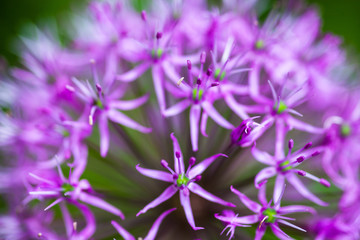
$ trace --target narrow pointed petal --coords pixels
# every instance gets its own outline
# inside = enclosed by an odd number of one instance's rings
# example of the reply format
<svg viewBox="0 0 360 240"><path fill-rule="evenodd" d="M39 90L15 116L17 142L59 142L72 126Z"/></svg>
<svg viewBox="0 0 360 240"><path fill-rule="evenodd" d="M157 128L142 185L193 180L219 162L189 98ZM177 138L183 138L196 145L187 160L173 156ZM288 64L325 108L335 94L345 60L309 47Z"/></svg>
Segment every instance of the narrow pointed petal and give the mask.
<svg viewBox="0 0 360 240"><path fill-rule="evenodd" d="M29 173L30 176L37 180L45 183L50 185L54 185L52 186L56 185L55 183L51 182L51 181L38 176L32 173Z"/></svg>
<svg viewBox="0 0 360 240"><path fill-rule="evenodd" d="M292 238L284 232L278 227L279 226L275 224L271 224L270 226L275 236L276 235L279 239L284 240L293 240L293 238Z"/></svg>
<svg viewBox="0 0 360 240"><path fill-rule="evenodd" d="M131 70L127 72L116 76L116 80L119 80L125 82L129 82L133 81L137 79L150 67L150 63L148 61L137 66Z"/></svg>
<svg viewBox="0 0 360 240"><path fill-rule="evenodd" d="M313 126L307 123L301 121L290 116L288 116L286 120L287 124L292 128L294 128L298 130L307 132L316 134L320 134L324 133L324 129L316 127Z"/></svg>
<svg viewBox="0 0 360 240"><path fill-rule="evenodd" d="M166 117L174 116L182 112L190 106L191 103L192 102L187 99L182 101L181 101L177 103L169 108L165 110L164 109L163 115Z"/></svg>
<svg viewBox="0 0 360 240"><path fill-rule="evenodd" d="M150 209L155 207L172 197L178 190L177 188L172 185L170 186L164 190L164 192L158 197L151 202L147 205L141 210L135 215L138 216L142 214L147 212Z"/></svg>
<svg viewBox="0 0 360 240"><path fill-rule="evenodd" d="M167 61L163 61L162 64L162 68L164 72L169 79L175 83L180 79L180 76L172 64L171 64ZM183 62L186 63L186 61Z"/></svg>
<svg viewBox="0 0 360 240"><path fill-rule="evenodd" d="M218 197L210 193L204 189L199 185L195 183L192 183L188 185L189 190L203 198L208 200L209 201L213 202L226 206L231 207L235 207L235 205L229 202L225 201Z"/></svg>
<svg viewBox="0 0 360 240"><path fill-rule="evenodd" d="M258 191L258 198L260 202L263 206L268 205L268 202L266 196L266 182L265 182L263 183L262 183L259 190Z"/></svg>
<svg viewBox="0 0 360 240"><path fill-rule="evenodd" d="M278 174L275 181L274 191L273 195L273 199L275 207L279 207L280 205L281 199L284 191L285 185L285 178L282 174Z"/></svg>
<svg viewBox="0 0 360 240"><path fill-rule="evenodd" d="M112 101L110 104L110 108L116 108L120 110L130 110L135 109L144 104L148 99L149 98L149 94L145 94L145 95L136 99L124 101L122 100L116 101Z"/></svg>
<svg viewBox="0 0 360 240"><path fill-rule="evenodd" d="M97 197L90 195L86 193L82 192L79 196L79 200L88 204L102 209L108 212L112 213L117 216L118 216L122 219L124 219L125 218L122 212L117 208L101 199Z"/></svg>
<svg viewBox="0 0 360 240"><path fill-rule="evenodd" d="M180 191L180 199L181 205L182 205L187 219L189 224L194 230L198 230L205 229L202 227L197 227L196 228L190 201L190 196L189 194L185 194L184 191Z"/></svg>
<svg viewBox="0 0 360 240"><path fill-rule="evenodd" d="M167 182L173 182L173 178L172 174L162 171L149 169L143 168L139 166L141 164L137 164L139 165L136 165L136 168L142 175L155 179Z"/></svg>
<svg viewBox="0 0 360 240"><path fill-rule="evenodd" d="M254 240L261 240L265 233L266 228L264 227L260 227L262 228L258 228L257 227L255 236Z"/></svg>
<svg viewBox="0 0 360 240"><path fill-rule="evenodd" d="M115 221L111 221L111 223L113 226L118 232L125 240L136 240L136 238L132 235L116 222Z"/></svg>
<svg viewBox="0 0 360 240"><path fill-rule="evenodd" d="M199 127L199 123L200 119L201 109L199 105L193 105L190 110L190 116L189 114L190 122L190 131L192 147L192 148L195 153L198 149L198 145Z"/></svg>
<svg viewBox="0 0 360 240"><path fill-rule="evenodd" d="M172 132L170 136L173 142L174 156L174 160L175 172L178 174L182 174L186 171L185 170L184 164L183 157L180 146L177 139L174 134ZM179 154L179 158L177 158L176 154L178 153Z"/></svg>
<svg viewBox="0 0 360 240"><path fill-rule="evenodd" d="M59 195L59 192L55 191L33 191L29 192L30 195L34 195L45 196L54 196Z"/></svg>
<svg viewBox="0 0 360 240"><path fill-rule="evenodd" d="M202 113L202 114L200 126L200 130L202 135L206 137L208 137L207 133L206 132L207 122L208 118L208 114L205 112Z"/></svg>
<svg viewBox="0 0 360 240"><path fill-rule="evenodd" d="M269 167L262 169L256 176L254 181L255 185L255 187L259 189L260 187L260 183L261 183L274 176L275 176L276 172L276 169L273 167Z"/></svg>
<svg viewBox="0 0 360 240"><path fill-rule="evenodd" d="M202 174L213 162L220 157L225 157L227 158L228 156L224 154L218 153L220 154L217 154L205 159L195 166L189 171L189 175L188 175L190 179L191 179L197 176L198 175Z"/></svg>
<svg viewBox="0 0 360 240"><path fill-rule="evenodd" d="M329 205L325 202L321 200L307 189L304 185L295 174L291 173L288 173L286 176L287 179L300 194L304 197L308 199L321 206L326 206Z"/></svg>
<svg viewBox="0 0 360 240"><path fill-rule="evenodd" d="M172 208L162 213L156 220L152 226L149 232L145 238L143 239L146 240L155 240L156 235L160 226L160 225L165 217L169 214L175 210L176 210L176 208Z"/></svg>
<svg viewBox="0 0 360 240"><path fill-rule="evenodd" d="M299 227L295 225L284 220L279 219L278 222L281 223L282 223L286 225L301 231L306 232L306 230Z"/></svg>
<svg viewBox="0 0 360 240"><path fill-rule="evenodd" d="M285 157L284 154L284 146L285 138L287 131L285 127L284 121L280 118L276 120L276 132L275 151L275 158L278 159L282 159Z"/></svg>
<svg viewBox="0 0 360 240"><path fill-rule="evenodd" d="M162 70L160 66L154 65L152 69L152 74L154 87L158 102L160 109L161 113L162 112L166 109L165 97L164 90L165 92L164 82L164 78Z"/></svg>
<svg viewBox="0 0 360 240"><path fill-rule="evenodd" d="M54 206L59 203L64 199L61 198L59 198L57 199L44 209L44 211L46 211Z"/></svg>
<svg viewBox="0 0 360 240"><path fill-rule="evenodd" d="M260 150L255 147L253 147L251 151L255 159L260 162L267 165L275 165L275 162L272 156L268 153Z"/></svg>
<svg viewBox="0 0 360 240"><path fill-rule="evenodd" d="M90 239L93 234L95 233L96 229L96 223L95 218L93 214L88 207L82 204L75 202L74 205L78 207L82 213L83 216L86 221L86 225L84 229L83 229L75 235L78 236L80 236L83 237L79 239Z"/></svg>
<svg viewBox="0 0 360 240"><path fill-rule="evenodd" d="M232 111L236 114L242 119L244 120L249 118L249 116L245 111L244 107L240 104L237 103L232 94L226 94L224 99L227 104Z"/></svg>
<svg viewBox="0 0 360 240"><path fill-rule="evenodd" d="M143 126L136 122L135 121L124 114L118 111L114 110L109 110L108 115L109 119L110 119L115 122L120 124L138 131L144 133L149 133L153 130L150 128L146 128L148 127Z"/></svg>
<svg viewBox="0 0 360 240"><path fill-rule="evenodd" d="M244 205L249 209L255 213L261 212L260 211L262 207L261 206L261 205L249 199L247 196L231 186L230 188L232 192L236 194Z"/></svg>
<svg viewBox="0 0 360 240"><path fill-rule="evenodd" d="M110 138L109 134L108 123L107 117L105 113L104 113L99 116L99 124L100 142L100 148L101 156L104 157L106 156L109 149Z"/></svg>
<svg viewBox="0 0 360 240"><path fill-rule="evenodd" d="M298 205L290 205L292 206L287 206L281 207L278 211L278 213L284 215L282 214L287 214L299 212L309 212L315 215L316 211L314 208L306 206Z"/></svg>
<svg viewBox="0 0 360 240"><path fill-rule="evenodd" d="M61 205L60 206L64 222L66 233L67 236L70 240L70 237L73 231L73 220L67 208L65 203L63 202L59 204Z"/></svg>
<svg viewBox="0 0 360 240"><path fill-rule="evenodd" d="M234 126L230 123L218 113L218 112L209 102L205 101L201 104L201 105L206 112L210 117L211 118L219 125L227 129L234 129Z"/></svg>
<svg viewBox="0 0 360 240"><path fill-rule="evenodd" d="M221 216L217 215L216 218L224 222L230 222L240 224L252 224L258 222L259 222L259 216L257 215L251 215L239 217L229 217Z"/></svg>

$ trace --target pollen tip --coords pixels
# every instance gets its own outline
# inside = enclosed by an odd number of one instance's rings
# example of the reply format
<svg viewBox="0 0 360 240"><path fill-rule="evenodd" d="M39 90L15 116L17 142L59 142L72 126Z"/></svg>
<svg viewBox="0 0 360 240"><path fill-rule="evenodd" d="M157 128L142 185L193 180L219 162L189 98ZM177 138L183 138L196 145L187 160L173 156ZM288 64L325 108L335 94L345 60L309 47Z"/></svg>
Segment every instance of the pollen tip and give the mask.
<svg viewBox="0 0 360 240"><path fill-rule="evenodd" d="M296 159L298 163L300 163L304 161L305 159L305 157L304 156L300 156Z"/></svg>
<svg viewBox="0 0 360 240"><path fill-rule="evenodd" d="M179 87L180 85L184 79L184 77L182 77L178 80L177 84Z"/></svg>
<svg viewBox="0 0 360 240"><path fill-rule="evenodd" d="M306 174L306 172L302 170L298 170L297 173L297 174L301 176L305 176Z"/></svg>
<svg viewBox="0 0 360 240"><path fill-rule="evenodd" d="M294 143L293 139L290 139L288 144L288 148L291 149L294 147Z"/></svg>
<svg viewBox="0 0 360 240"><path fill-rule="evenodd" d="M203 64L205 63L206 59L206 53L207 52L203 51L200 56L200 63Z"/></svg>
<svg viewBox="0 0 360 240"><path fill-rule="evenodd" d="M157 32L156 35L156 39L161 39L162 37L162 32Z"/></svg>
<svg viewBox="0 0 360 240"><path fill-rule="evenodd" d="M307 149L311 147L312 146L312 142L307 143L304 147L304 149Z"/></svg>
<svg viewBox="0 0 360 240"><path fill-rule="evenodd" d="M197 80L197 85L201 85L202 82L200 78L198 79Z"/></svg>
<svg viewBox="0 0 360 240"><path fill-rule="evenodd" d="M190 157L189 161L189 165L194 165L196 161L196 158L194 157Z"/></svg>
<svg viewBox="0 0 360 240"><path fill-rule="evenodd" d="M320 181L321 184L326 187L328 188L332 185L325 179L321 178Z"/></svg>
<svg viewBox="0 0 360 240"><path fill-rule="evenodd" d="M146 22L147 20L147 15L145 10L142 10L141 12L141 16L142 20Z"/></svg>
<svg viewBox="0 0 360 240"><path fill-rule="evenodd" d="M161 160L161 165L165 168L169 167L168 166L168 164L166 160Z"/></svg>
<svg viewBox="0 0 360 240"><path fill-rule="evenodd" d="M91 125L92 127L93 123L93 117L91 116L89 116L89 125Z"/></svg>
<svg viewBox="0 0 360 240"><path fill-rule="evenodd" d="M316 156L320 154L320 151L316 151L310 155L313 157Z"/></svg>
<svg viewBox="0 0 360 240"><path fill-rule="evenodd" d="M180 152L176 151L175 154L176 158L180 158Z"/></svg>
<svg viewBox="0 0 360 240"><path fill-rule="evenodd" d="M206 70L208 71L206 72L207 76L211 76L213 72L214 71L210 68Z"/></svg>
<svg viewBox="0 0 360 240"><path fill-rule="evenodd" d="M197 175L194 180L196 181L196 182L201 180L202 176L201 175Z"/></svg>
<svg viewBox="0 0 360 240"><path fill-rule="evenodd" d="M89 60L90 64L95 64L96 63L95 59L91 59Z"/></svg>
<svg viewBox="0 0 360 240"><path fill-rule="evenodd" d="M190 60L187 60L187 64L188 70L191 70L192 66L192 64Z"/></svg>

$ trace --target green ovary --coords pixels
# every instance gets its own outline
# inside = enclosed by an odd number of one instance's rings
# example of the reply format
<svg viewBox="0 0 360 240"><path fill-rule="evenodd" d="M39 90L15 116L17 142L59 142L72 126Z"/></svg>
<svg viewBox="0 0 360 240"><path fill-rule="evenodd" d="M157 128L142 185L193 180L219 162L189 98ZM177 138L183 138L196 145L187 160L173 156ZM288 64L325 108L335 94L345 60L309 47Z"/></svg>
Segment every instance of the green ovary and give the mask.
<svg viewBox="0 0 360 240"><path fill-rule="evenodd" d="M276 211L274 209L268 208L267 209L263 211L263 215L268 217L265 221L265 222L270 223L274 223L276 219L275 214L276 216Z"/></svg>
<svg viewBox="0 0 360 240"><path fill-rule="evenodd" d="M72 185L68 183L64 183L61 188L62 188L62 190L63 194L67 192L69 192L74 191L75 187L74 189L74 185L73 187Z"/></svg>
<svg viewBox="0 0 360 240"><path fill-rule="evenodd" d="M287 108L287 105L283 102L285 101L280 100L279 105L280 106L275 105L274 108L275 111L276 109L277 114L280 114L284 112Z"/></svg>
<svg viewBox="0 0 360 240"><path fill-rule="evenodd" d="M202 99L204 91L205 90L201 89L194 88L192 94L192 99L194 100L198 100L200 101Z"/></svg>
<svg viewBox="0 0 360 240"><path fill-rule="evenodd" d="M279 165L281 166L285 166L290 164L290 162L291 161L287 160L283 162ZM288 166L282 169L283 173L284 172L289 170L293 168L290 166Z"/></svg>
<svg viewBox="0 0 360 240"><path fill-rule="evenodd" d="M215 73L214 74L214 78L217 79L219 78L220 82L221 81L224 79L226 75L225 71L222 72L221 71L221 69L216 69ZM220 77L218 76L220 75ZM221 72L221 75L220 73Z"/></svg>
<svg viewBox="0 0 360 240"><path fill-rule="evenodd" d="M189 177L188 179L183 173L183 175L179 175L179 176L176 182L177 186L180 187L183 185L186 186L189 181Z"/></svg>
<svg viewBox="0 0 360 240"><path fill-rule="evenodd" d="M351 127L347 124L342 124L341 127L341 135L344 137L349 136L351 133Z"/></svg>
<svg viewBox="0 0 360 240"><path fill-rule="evenodd" d="M163 53L163 49L159 48L157 49L152 49L151 54L152 58L157 58L157 59L161 58Z"/></svg>
<svg viewBox="0 0 360 240"><path fill-rule="evenodd" d="M105 108L104 107L104 106L101 100L99 99L97 99L96 102L96 106L100 108L101 109Z"/></svg>
<svg viewBox="0 0 360 240"><path fill-rule="evenodd" d="M259 50L264 48L265 46L265 44L263 40L258 40L257 42L256 40L255 47L256 49L260 49Z"/></svg>

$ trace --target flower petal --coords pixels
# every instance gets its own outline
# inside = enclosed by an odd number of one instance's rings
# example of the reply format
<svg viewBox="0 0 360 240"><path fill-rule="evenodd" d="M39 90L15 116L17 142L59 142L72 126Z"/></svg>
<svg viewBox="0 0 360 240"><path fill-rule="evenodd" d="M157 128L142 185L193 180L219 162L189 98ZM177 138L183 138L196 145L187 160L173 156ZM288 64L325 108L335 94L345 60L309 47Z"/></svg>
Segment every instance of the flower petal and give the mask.
<svg viewBox="0 0 360 240"><path fill-rule="evenodd" d="M161 70L160 66L156 65L154 65L152 69L152 74L154 87L158 102L161 112L163 112L166 108L165 98L164 91L165 87L164 86L164 78L162 70Z"/></svg>
<svg viewBox="0 0 360 240"><path fill-rule="evenodd" d="M110 139L108 125L107 117L105 113L101 113L99 117L99 124L100 142L100 152L102 157L105 157L108 151L109 147Z"/></svg>
<svg viewBox="0 0 360 240"><path fill-rule="evenodd" d="M298 130L307 132L316 134L320 134L324 133L324 129L316 127L313 126L307 123L301 121L290 116L289 115L286 119L286 123L291 127L289 128L294 128Z"/></svg>
<svg viewBox="0 0 360 240"><path fill-rule="evenodd" d="M130 82L135 80L141 76L150 66L150 62L145 62L137 66L131 70L127 72L116 76L116 80L119 80L125 82Z"/></svg>
<svg viewBox="0 0 360 240"><path fill-rule="evenodd" d="M239 217L228 217L217 215L216 218L224 222L230 223L230 222L234 223L243 224L252 224L258 222L259 222L259 216L257 215L251 215Z"/></svg>
<svg viewBox="0 0 360 240"><path fill-rule="evenodd" d="M254 143L254 147L251 149L252 154L256 160L264 164L269 165L275 165L275 161L273 157L268 153L264 151L262 151L256 148Z"/></svg>
<svg viewBox="0 0 360 240"><path fill-rule="evenodd" d="M188 186L189 190L203 198L208 200L209 201L217 203L225 206L232 207L237 207L232 203L228 202L210 193L204 189L199 185L195 183L190 183Z"/></svg>
<svg viewBox="0 0 360 240"><path fill-rule="evenodd" d="M219 125L227 129L234 129L234 126L230 123L218 113L218 111L207 101L205 101L201 103L201 105L208 115Z"/></svg>
<svg viewBox="0 0 360 240"><path fill-rule="evenodd" d="M136 238L132 235L116 222L115 221L111 221L111 223L113 226L124 239L129 240L136 240Z"/></svg>
<svg viewBox="0 0 360 240"><path fill-rule="evenodd" d="M187 108L190 106L191 102L187 99L182 101L181 101L177 103L169 108L165 110L164 109L163 115L166 117L168 117L176 115L182 112Z"/></svg>
<svg viewBox="0 0 360 240"><path fill-rule="evenodd" d="M183 158L182 152L177 139L174 134L172 132L170 136L173 142L174 156L174 162L175 172L178 174L183 174L185 171L184 163ZM176 153L179 153L179 158L176 157Z"/></svg>
<svg viewBox="0 0 360 240"><path fill-rule="evenodd" d="M259 213L262 207L261 205L249 199L247 196L231 186L230 188L232 192L236 194L244 205L249 209L255 213Z"/></svg>
<svg viewBox="0 0 360 240"><path fill-rule="evenodd" d="M281 199L284 192L285 186L285 178L282 174L278 174L275 181L274 191L273 195L273 199L275 207L276 208L278 208L280 205Z"/></svg>
<svg viewBox="0 0 360 240"><path fill-rule="evenodd" d="M242 119L246 119L250 118L247 113L246 113L244 108L241 104L237 103L232 94L226 94L224 98L225 101L231 110Z"/></svg>
<svg viewBox="0 0 360 240"><path fill-rule="evenodd" d="M149 96L149 94L146 94L136 99L128 100L125 101L123 100L114 101L110 102L110 108L116 108L120 110L131 110L136 108L142 105L148 100Z"/></svg>
<svg viewBox="0 0 360 240"><path fill-rule="evenodd" d="M306 206L298 205L290 205L292 206L287 206L281 207L278 211L279 214L287 214L299 212L309 212L315 215L316 211L314 208Z"/></svg>
<svg viewBox="0 0 360 240"><path fill-rule="evenodd" d="M185 193L182 189L180 192L180 201L182 206L183 206L186 217L191 227L195 230L200 230L205 228L202 227L196 227L195 224L193 215L190 202L190 195Z"/></svg>
<svg viewBox="0 0 360 240"><path fill-rule="evenodd" d="M287 179L300 194L304 197L308 199L321 206L327 206L328 204L320 199L308 190L295 174L291 172L289 172L286 176Z"/></svg>
<svg viewBox="0 0 360 240"><path fill-rule="evenodd" d="M263 236L265 233L266 227L259 227L261 228L258 228L257 227L255 236L254 240L261 240Z"/></svg>
<svg viewBox="0 0 360 240"><path fill-rule="evenodd" d="M255 187L259 189L260 187L260 183L261 183L270 178L274 176L277 172L275 168L276 167L269 167L262 169L256 176L254 181L255 185Z"/></svg>
<svg viewBox="0 0 360 240"><path fill-rule="evenodd" d="M154 240L158 231L160 225L165 217L169 214L175 210L176 210L176 208L172 208L162 213L156 220L152 226L146 237L145 236L144 240Z"/></svg>
<svg viewBox="0 0 360 240"><path fill-rule="evenodd" d="M208 114L205 112L202 113L202 114L200 126L200 130L202 135L206 137L208 137L207 133L206 132L207 122L208 118Z"/></svg>
<svg viewBox="0 0 360 240"><path fill-rule="evenodd" d="M149 169L143 168L139 166L141 164L137 164L139 165L136 165L136 168L142 175L155 179L167 182L173 182L173 176L169 173L162 171Z"/></svg>
<svg viewBox="0 0 360 240"><path fill-rule="evenodd" d="M275 236L276 235L279 239L284 240L293 240L293 238L292 238L280 229L278 225L276 224L271 224L270 226Z"/></svg>
<svg viewBox="0 0 360 240"><path fill-rule="evenodd" d="M130 118L124 114L116 110L109 110L108 115L109 119L120 124L133 129L139 131L139 132L148 133L152 131L152 129L141 125Z"/></svg>
<svg viewBox="0 0 360 240"><path fill-rule="evenodd" d="M150 209L155 207L172 197L178 190L177 188L172 185L171 185L163 191L160 196L155 199L147 205L135 215L138 216L146 212Z"/></svg>
<svg viewBox="0 0 360 240"><path fill-rule="evenodd" d="M79 200L81 200L81 201L91 205L102 209L115 215L120 217L121 219L125 219L124 214L117 208L103 200L97 197L91 195L84 192L81 192L79 195Z"/></svg>
<svg viewBox="0 0 360 240"><path fill-rule="evenodd" d="M195 153L198 149L198 143L199 127L199 123L200 119L201 109L199 105L193 105L190 109L190 129L192 148Z"/></svg>
<svg viewBox="0 0 360 240"><path fill-rule="evenodd" d="M218 153L220 154L216 154L206 159L205 159L198 164L192 168L190 170L188 176L191 180L192 179L198 175L202 174L209 166L214 161L219 157L225 157L227 158L228 156L224 154Z"/></svg>

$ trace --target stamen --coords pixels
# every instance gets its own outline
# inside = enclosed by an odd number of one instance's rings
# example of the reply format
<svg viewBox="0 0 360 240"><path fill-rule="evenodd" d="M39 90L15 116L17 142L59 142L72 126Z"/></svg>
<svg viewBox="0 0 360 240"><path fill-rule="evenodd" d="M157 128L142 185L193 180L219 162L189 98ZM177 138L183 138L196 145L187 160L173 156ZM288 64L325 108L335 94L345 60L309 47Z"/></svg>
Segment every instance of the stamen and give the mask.
<svg viewBox="0 0 360 240"><path fill-rule="evenodd" d="M206 59L206 52L203 51L200 56L200 63L203 64L205 63Z"/></svg>
<svg viewBox="0 0 360 240"><path fill-rule="evenodd" d="M288 147L291 153L291 149L294 147L294 143L293 139L290 139L288 145Z"/></svg>
<svg viewBox="0 0 360 240"><path fill-rule="evenodd" d="M75 233L77 230L77 222L73 222L73 229Z"/></svg>
<svg viewBox="0 0 360 240"><path fill-rule="evenodd" d="M260 229L265 220L269 217L267 216L265 216L262 221L261 221L259 225L259 229Z"/></svg>
<svg viewBox="0 0 360 240"><path fill-rule="evenodd" d="M304 161L305 159L305 157L303 156L299 156L296 160L297 163L300 163Z"/></svg>
<svg viewBox="0 0 360 240"><path fill-rule="evenodd" d="M162 38L162 32L157 32L156 35L156 39L158 39L158 40Z"/></svg>
<svg viewBox="0 0 360 240"><path fill-rule="evenodd" d="M184 79L184 77L182 77L178 80L177 84L179 87L180 85Z"/></svg>
<svg viewBox="0 0 360 240"><path fill-rule="evenodd" d="M195 157L191 157L189 160L189 164L188 168L186 172L186 175L188 175L188 173L193 165L194 165L196 161Z"/></svg>
<svg viewBox="0 0 360 240"><path fill-rule="evenodd" d="M168 165L167 161L165 160L161 160L161 165L169 171L170 171L170 173L174 175L175 174L176 174Z"/></svg>
<svg viewBox="0 0 360 240"><path fill-rule="evenodd" d="M141 17L144 22L148 21L147 20L147 15L145 10L142 10L141 13Z"/></svg>
<svg viewBox="0 0 360 240"><path fill-rule="evenodd" d="M329 188L331 185L328 181L322 178L320 179L320 183L324 186Z"/></svg>
<svg viewBox="0 0 360 240"><path fill-rule="evenodd" d="M313 157L314 157L320 154L322 152L318 151L316 151L310 155Z"/></svg>
<svg viewBox="0 0 360 240"><path fill-rule="evenodd" d="M302 170L297 170L297 174L301 176L305 176L306 174L306 172Z"/></svg>
<svg viewBox="0 0 360 240"><path fill-rule="evenodd" d="M99 79L96 68L95 64L96 64L95 60L93 59L90 60L91 66L91 68L95 84L99 84Z"/></svg>

